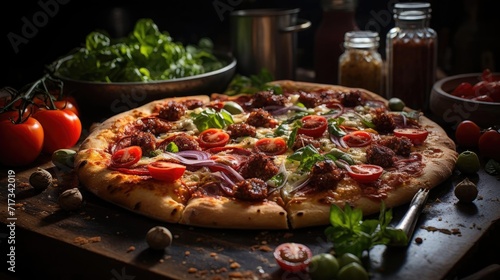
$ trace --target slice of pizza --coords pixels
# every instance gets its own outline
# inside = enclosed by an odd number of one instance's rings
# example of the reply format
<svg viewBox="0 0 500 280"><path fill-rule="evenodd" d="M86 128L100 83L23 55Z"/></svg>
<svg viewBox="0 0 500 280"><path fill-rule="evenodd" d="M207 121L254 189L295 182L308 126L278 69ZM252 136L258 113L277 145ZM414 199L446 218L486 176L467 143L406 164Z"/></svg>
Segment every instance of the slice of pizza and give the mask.
<svg viewBox="0 0 500 280"><path fill-rule="evenodd" d="M91 132L81 145L75 159L75 170L81 184L87 189L98 197L137 213L163 221L176 223L180 220L191 191L187 186L185 181L175 179L185 170L184 166L165 166L167 162L159 151L165 138L170 137L180 131L189 129L182 120L186 110L197 108L209 103L208 96L193 96L188 98L173 98L152 102L132 110L116 115L93 127ZM186 140L178 145L187 149L191 149L190 144L196 146L198 142Z"/></svg>

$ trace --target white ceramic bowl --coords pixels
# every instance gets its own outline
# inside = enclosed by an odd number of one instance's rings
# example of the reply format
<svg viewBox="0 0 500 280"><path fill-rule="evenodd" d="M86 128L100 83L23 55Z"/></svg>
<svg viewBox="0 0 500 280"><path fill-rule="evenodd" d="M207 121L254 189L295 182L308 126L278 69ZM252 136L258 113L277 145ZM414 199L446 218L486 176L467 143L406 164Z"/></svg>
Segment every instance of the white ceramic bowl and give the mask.
<svg viewBox="0 0 500 280"><path fill-rule="evenodd" d="M430 99L430 109L436 118L449 125L456 127L462 120L471 120L480 126L484 128L491 126L500 124L500 103L470 100L454 96L450 94L461 82L468 82L473 85L480 81L481 73L471 73L469 74L462 74L448 77L440 80L435 83L432 89ZM500 79L500 73L495 73L496 80Z"/></svg>

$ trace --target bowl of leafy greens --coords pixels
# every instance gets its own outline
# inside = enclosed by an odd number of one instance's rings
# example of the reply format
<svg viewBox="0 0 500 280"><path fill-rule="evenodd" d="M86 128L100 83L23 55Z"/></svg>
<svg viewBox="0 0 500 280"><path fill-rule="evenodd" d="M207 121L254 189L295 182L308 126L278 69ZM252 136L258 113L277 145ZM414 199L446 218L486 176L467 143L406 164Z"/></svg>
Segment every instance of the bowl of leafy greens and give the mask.
<svg viewBox="0 0 500 280"><path fill-rule="evenodd" d="M229 52L215 52L212 41L208 38L202 38L197 45L187 45L177 42L166 32L160 31L155 23L150 19L139 19L135 25L134 29L127 37L114 39L109 37L105 32L95 31L87 35L84 47L77 48L47 66L47 70L51 76L62 81L64 94L73 96L84 112L87 106L91 109L108 110L110 115L133 108L153 100L169 97L193 95L208 95L214 92L223 92L236 72L236 60Z"/></svg>

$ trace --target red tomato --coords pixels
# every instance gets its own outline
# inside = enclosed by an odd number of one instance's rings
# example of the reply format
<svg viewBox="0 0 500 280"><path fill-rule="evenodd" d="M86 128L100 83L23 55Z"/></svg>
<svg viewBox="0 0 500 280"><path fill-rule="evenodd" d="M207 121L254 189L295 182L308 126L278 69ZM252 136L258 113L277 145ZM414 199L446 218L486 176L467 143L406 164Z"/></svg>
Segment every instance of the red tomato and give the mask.
<svg viewBox="0 0 500 280"><path fill-rule="evenodd" d="M286 141L282 138L277 137L279 138L263 138L258 140L255 144L255 148L259 151L264 153L268 155L279 155L285 153L288 149Z"/></svg>
<svg viewBox="0 0 500 280"><path fill-rule="evenodd" d="M488 82L492 82L494 81L493 76L490 69L484 69L481 75L481 79L484 81Z"/></svg>
<svg viewBox="0 0 500 280"><path fill-rule="evenodd" d="M452 93L451 94L458 97L462 97L464 98L475 95L474 92L472 83L464 82L460 84L452 91Z"/></svg>
<svg viewBox="0 0 500 280"><path fill-rule="evenodd" d="M186 166L180 164L169 162L163 161L151 162L147 167L149 171L151 176L155 179L168 182L173 182L181 178L184 173L186 169Z"/></svg>
<svg viewBox="0 0 500 280"><path fill-rule="evenodd" d="M500 82L496 81L498 82L491 82L489 86L490 86L489 95L488 95L493 101L494 102L500 102Z"/></svg>
<svg viewBox="0 0 500 280"><path fill-rule="evenodd" d="M10 111L6 111L0 114L0 121L3 120L11 120L15 122L17 122L19 118L20 111L18 110L8 110ZM26 109L23 114L22 118L24 119L28 117L30 114L30 110L28 109Z"/></svg>
<svg viewBox="0 0 500 280"><path fill-rule="evenodd" d="M141 159L142 155L142 149L138 146L131 146L119 150L114 153L111 158L112 164L115 167L129 167L136 163Z"/></svg>
<svg viewBox="0 0 500 280"><path fill-rule="evenodd" d="M348 170L348 175L349 173L350 177L359 182L363 183L367 183L375 181L380 177L384 170L383 168L377 165L365 164L360 164L358 165L351 165Z"/></svg>
<svg viewBox="0 0 500 280"><path fill-rule="evenodd" d="M304 116L301 120L301 122L302 126L298 129L297 133L306 135L314 138L318 138L323 135L327 128L328 123L326 118L322 116L314 115L307 115L309 116Z"/></svg>
<svg viewBox="0 0 500 280"><path fill-rule="evenodd" d="M76 103L74 103L68 99L66 99L62 100L54 101L54 104L57 109L66 109L71 111L77 115L77 116L81 116L79 115L79 111L75 104Z"/></svg>
<svg viewBox="0 0 500 280"><path fill-rule="evenodd" d="M211 129L204 130L198 137L200 145L202 148L206 148L221 147L225 146L228 142L230 138L229 134L225 132L221 129L213 128L209 128Z"/></svg>
<svg viewBox="0 0 500 280"><path fill-rule="evenodd" d="M489 95L489 82L485 81L480 81L473 86L473 96Z"/></svg>
<svg viewBox="0 0 500 280"><path fill-rule="evenodd" d="M471 98L471 100L481 101L486 102L495 102L490 96L486 95L482 95L480 96L479 96Z"/></svg>
<svg viewBox="0 0 500 280"><path fill-rule="evenodd" d="M79 140L82 129L81 121L76 114L71 111L65 109L63 110L39 110L32 116L40 122L43 128L45 137L44 139L43 150L45 153L52 154L56 149L70 148L74 146Z"/></svg>
<svg viewBox="0 0 500 280"><path fill-rule="evenodd" d="M357 130L359 131L354 131L342 137L342 139L348 146L353 147L361 147L366 146L370 144L372 140L370 133L369 133L365 131Z"/></svg>
<svg viewBox="0 0 500 280"><path fill-rule="evenodd" d="M414 128L397 128L399 129L394 129L394 135L397 137L402 137L404 136L410 139L412 143L416 146L420 145L424 142L428 135L428 131L424 129Z"/></svg>
<svg viewBox="0 0 500 280"><path fill-rule="evenodd" d="M310 249L305 245L298 243L283 243L276 247L274 254L275 259L279 266L284 270L292 272L297 272L305 270L309 265L311 261L312 257L312 253Z"/></svg>
<svg viewBox="0 0 500 280"><path fill-rule="evenodd" d="M17 124L14 123L9 120L4 120L0 121L0 130L3 134L0 138L0 146L2 149L2 153L0 157L0 164L8 166L23 166L34 162L42 150L44 139L44 131L41 124L35 118L28 117L24 122Z"/></svg>
<svg viewBox="0 0 500 280"><path fill-rule="evenodd" d="M468 120L463 120L465 121L460 122L455 131L455 140L458 145L464 148L473 148L478 146L478 142L481 135L481 128L477 124L472 121Z"/></svg>
<svg viewBox="0 0 500 280"><path fill-rule="evenodd" d="M481 155L485 157L493 159L497 161L500 161L500 134L498 131L490 129L483 133L479 139L478 143L478 147Z"/></svg>

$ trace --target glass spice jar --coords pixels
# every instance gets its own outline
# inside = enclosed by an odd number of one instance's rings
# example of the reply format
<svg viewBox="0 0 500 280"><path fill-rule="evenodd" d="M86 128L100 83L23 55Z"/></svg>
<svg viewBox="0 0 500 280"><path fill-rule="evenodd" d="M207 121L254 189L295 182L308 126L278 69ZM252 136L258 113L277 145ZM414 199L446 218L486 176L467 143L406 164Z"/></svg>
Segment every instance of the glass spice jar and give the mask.
<svg viewBox="0 0 500 280"><path fill-rule="evenodd" d="M314 59L315 81L319 83L334 84L338 84L338 60L343 51L342 46L344 39L344 34L352 30L358 30L355 19L356 0L321 0L322 8L322 19L316 31L314 39Z"/></svg>
<svg viewBox="0 0 500 280"><path fill-rule="evenodd" d="M387 65L387 80L386 84L387 94L387 98L397 97L403 100L410 108L427 111L429 104L429 96L436 77L437 55L437 34L433 29L429 27L431 14L431 7L430 3L421 2L423 3L412 2L410 3L395 3L394 10L395 27L390 30L387 35L386 53Z"/></svg>
<svg viewBox="0 0 500 280"><path fill-rule="evenodd" d="M369 31L353 31L345 33L344 43L345 51L339 58L339 84L343 86L362 88L378 94L383 95L382 89L383 71L383 62L381 56L377 51L379 44L379 37L378 33Z"/></svg>

